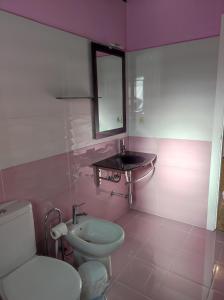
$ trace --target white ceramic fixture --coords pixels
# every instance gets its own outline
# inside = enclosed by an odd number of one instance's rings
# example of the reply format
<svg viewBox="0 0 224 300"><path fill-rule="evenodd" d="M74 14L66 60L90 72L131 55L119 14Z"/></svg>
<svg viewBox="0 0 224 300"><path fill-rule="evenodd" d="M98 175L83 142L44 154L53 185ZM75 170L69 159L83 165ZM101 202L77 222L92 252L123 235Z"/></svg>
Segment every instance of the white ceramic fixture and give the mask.
<svg viewBox="0 0 224 300"><path fill-rule="evenodd" d="M32 208L31 204L26 201L12 201L0 204L0 238L1 242L0 253L0 299L15 300L79 300L81 291L81 279L77 271L70 265L64 262L52 258L36 255L35 235L34 228Z"/></svg>
<svg viewBox="0 0 224 300"><path fill-rule="evenodd" d="M109 278L112 276L112 272L111 259L110 255L121 246L124 241L124 231L121 226L111 222L105 220L92 218L88 217L81 217L78 224L68 224L68 233L65 237L66 239L74 249L74 254L76 262L80 265L85 262L93 260L96 260L104 264L107 270Z"/></svg>
<svg viewBox="0 0 224 300"><path fill-rule="evenodd" d="M114 223L107 221L99 219L88 219L76 225L70 225L68 231L66 238L72 247L77 250L88 255L96 257L104 257L109 255L113 252L120 247L124 240L124 230L118 225Z"/></svg>

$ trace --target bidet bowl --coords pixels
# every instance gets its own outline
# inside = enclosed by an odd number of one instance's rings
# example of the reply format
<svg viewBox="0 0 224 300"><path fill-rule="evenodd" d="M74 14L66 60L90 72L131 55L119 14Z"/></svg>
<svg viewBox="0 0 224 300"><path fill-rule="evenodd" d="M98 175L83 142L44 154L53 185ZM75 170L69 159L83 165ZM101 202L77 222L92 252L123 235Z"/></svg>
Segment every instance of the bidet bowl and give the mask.
<svg viewBox="0 0 224 300"><path fill-rule="evenodd" d="M66 239L74 249L88 256L95 257L104 257L108 256L119 247L123 243L124 239L124 231L121 226L111 222L105 220L97 219L87 219L79 224L73 225L68 226L68 233L65 237Z"/></svg>

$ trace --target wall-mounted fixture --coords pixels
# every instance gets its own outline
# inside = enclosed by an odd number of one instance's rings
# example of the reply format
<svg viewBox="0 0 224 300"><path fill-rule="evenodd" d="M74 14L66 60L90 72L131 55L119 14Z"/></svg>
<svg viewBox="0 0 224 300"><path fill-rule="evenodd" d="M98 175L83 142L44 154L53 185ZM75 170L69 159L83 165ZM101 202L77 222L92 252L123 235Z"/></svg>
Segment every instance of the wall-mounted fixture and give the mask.
<svg viewBox="0 0 224 300"><path fill-rule="evenodd" d="M92 54L93 84L94 101L93 105L94 109L94 138L98 139L101 138L106 137L125 132L126 130L126 103L125 64L125 53L119 49L108 46L93 43L91 44Z"/></svg>
<svg viewBox="0 0 224 300"><path fill-rule="evenodd" d="M130 151L126 151L115 155L103 160L97 162L93 164L94 170L95 182L96 186L100 186L102 180L110 181L111 182L116 183L120 182L121 176L123 173L125 176L125 178L128 189L128 194L123 196L127 198L128 198L129 206L132 207L133 201L133 184L141 181L146 178L150 179L154 174L157 157L155 154L139 152ZM138 169L144 169L146 173L139 178L133 178L133 172ZM112 172L110 176L102 176L102 170ZM119 193L112 192L111 195L117 195L121 196L123 195Z"/></svg>

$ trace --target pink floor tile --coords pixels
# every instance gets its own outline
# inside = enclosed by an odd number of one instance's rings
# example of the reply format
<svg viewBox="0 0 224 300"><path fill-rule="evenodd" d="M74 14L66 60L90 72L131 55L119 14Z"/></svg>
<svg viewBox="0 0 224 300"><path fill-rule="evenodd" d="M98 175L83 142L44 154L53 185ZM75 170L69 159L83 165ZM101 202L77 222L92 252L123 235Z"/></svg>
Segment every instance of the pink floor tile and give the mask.
<svg viewBox="0 0 224 300"><path fill-rule="evenodd" d="M185 251L189 251L193 253L204 254L206 250L206 240L200 237L195 236L193 235L189 235L189 236L184 242L184 243L183 247Z"/></svg>
<svg viewBox="0 0 224 300"><path fill-rule="evenodd" d="M141 292L144 288L146 282L153 270L153 266L147 265L144 261L134 258L133 258L130 263L120 275L118 278L118 281L123 283Z"/></svg>
<svg viewBox="0 0 224 300"><path fill-rule="evenodd" d="M224 266L220 264L217 264L216 267L215 275L214 276L214 280L212 286L213 289L218 291L223 294L224 294Z"/></svg>
<svg viewBox="0 0 224 300"><path fill-rule="evenodd" d="M156 230L155 229L152 235L151 233L151 238L149 242L150 243L158 248L167 250L171 251L176 252L180 250L183 246L184 241L185 241L188 235L188 233L184 231L176 229L170 229L168 225L168 227L164 225L165 226L162 226Z"/></svg>
<svg viewBox="0 0 224 300"><path fill-rule="evenodd" d="M184 241L185 241L188 236L188 232L186 231L179 230L178 227L172 229L168 226L165 225L163 226L164 230L162 238L161 236L161 241L166 242L166 247L172 249L178 249L182 246Z"/></svg>
<svg viewBox="0 0 224 300"><path fill-rule="evenodd" d="M112 254L111 260L112 264L112 280L116 279L127 266L131 261L132 259L132 257L123 252L120 248L119 250L118 250Z"/></svg>
<svg viewBox="0 0 224 300"><path fill-rule="evenodd" d="M163 300L187 300L185 299L192 300L205 300L207 297L209 290L209 289L201 285L195 283L189 280L183 278L175 274L171 273L167 273L160 287L160 288L155 295L153 299Z"/></svg>
<svg viewBox="0 0 224 300"><path fill-rule="evenodd" d="M222 242L224 242L224 232L220 231L217 230L216 233L216 240Z"/></svg>
<svg viewBox="0 0 224 300"><path fill-rule="evenodd" d="M209 231L177 222L139 212L135 212L135 217L126 215L120 218L119 223L125 225L126 240L124 244L112 257L112 266L116 276L114 283L109 292L110 299L123 300L129 299L176 300L206 300L209 294L209 300L224 300L224 233ZM215 262L219 268L214 269ZM212 289L209 293L209 289L212 285Z"/></svg>
<svg viewBox="0 0 224 300"><path fill-rule="evenodd" d="M216 263L224 265L224 243L220 242L216 242L215 257L215 261Z"/></svg>
<svg viewBox="0 0 224 300"><path fill-rule="evenodd" d="M224 298L224 294L219 293L219 292L212 289L211 289L209 293L209 297L206 299L211 300L223 300Z"/></svg>
<svg viewBox="0 0 224 300"><path fill-rule="evenodd" d="M146 282L144 287L143 290L144 294L149 297L153 299L158 299L159 292L163 284L163 282L166 276L167 272L160 268L154 267L150 276Z"/></svg>
<svg viewBox="0 0 224 300"><path fill-rule="evenodd" d="M155 265L163 268L169 270L174 260L176 253L175 251L165 247L159 247L155 245L154 245L149 242L150 243L145 244L136 254L137 257L145 261L146 263Z"/></svg>
<svg viewBox="0 0 224 300"><path fill-rule="evenodd" d="M114 283L110 290L108 291L107 296L107 300L150 300L150 298L148 298L139 293L133 289L126 286L120 283L116 283L118 282Z"/></svg>
<svg viewBox="0 0 224 300"><path fill-rule="evenodd" d="M171 269L173 272L187 279L191 280L195 282L203 285L207 287L210 287L212 281L213 271L213 265L209 263L207 265L207 260L208 258L203 255L200 254L183 251L175 258L174 263Z"/></svg>
<svg viewBox="0 0 224 300"><path fill-rule="evenodd" d="M188 224L183 223L172 220L167 219L163 218L162 219L162 223L165 227L170 229L171 230L180 230L186 232L188 232L189 233L192 229L194 227Z"/></svg>
<svg viewBox="0 0 224 300"><path fill-rule="evenodd" d="M216 240L215 247L215 261L218 262L222 263L224 266L224 243L217 241Z"/></svg>
<svg viewBox="0 0 224 300"><path fill-rule="evenodd" d="M144 243L142 241L142 243L137 239L134 237L130 236L126 236L123 245L118 249L117 253L121 254L119 255L124 255L135 256L138 251L143 247Z"/></svg>
<svg viewBox="0 0 224 300"><path fill-rule="evenodd" d="M146 242L151 239L152 239L152 237L156 235L159 230L161 226L161 222L156 222L158 221L143 218L136 217L130 223L125 226L125 232L127 236L132 236L134 237L141 242Z"/></svg>

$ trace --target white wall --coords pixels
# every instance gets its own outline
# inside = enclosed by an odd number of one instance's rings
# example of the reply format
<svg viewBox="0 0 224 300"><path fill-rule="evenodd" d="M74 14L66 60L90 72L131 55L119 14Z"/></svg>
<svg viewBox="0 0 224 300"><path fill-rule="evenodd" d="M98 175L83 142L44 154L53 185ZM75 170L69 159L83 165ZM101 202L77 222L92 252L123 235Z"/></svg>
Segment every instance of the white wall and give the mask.
<svg viewBox="0 0 224 300"><path fill-rule="evenodd" d="M211 212L214 226L216 218L215 201L210 200L209 187L209 177L213 184L213 191L219 184L219 179L215 175L219 171L220 161L214 166L214 170L210 174L211 147L213 136L213 122L215 105L219 38L207 38L207 39L133 52L128 54L129 88L129 145L133 150L156 153L158 157L155 174L151 180L136 184L135 191L135 209L204 228L209 228L207 218ZM219 115L223 113L223 107L218 105L216 109ZM219 141L221 133L214 137ZM213 155L217 159L217 150ZM223 96L219 101L223 104ZM213 192L212 197L216 196Z"/></svg>
<svg viewBox="0 0 224 300"><path fill-rule="evenodd" d="M0 168L4 168L43 158L100 142L92 139L91 100L85 99L68 101L56 100L57 96L92 96L91 79L90 48L88 40L20 17L0 11L0 130Z"/></svg>
<svg viewBox="0 0 224 300"><path fill-rule="evenodd" d="M214 117L212 137L211 169L210 178L209 191L208 211L207 224L207 228L211 230L216 229L217 212L218 206L220 183L221 162L222 156L223 139L224 121L224 17L223 15L222 20L220 39L219 55L218 64L218 70L217 83L216 96L214 110Z"/></svg>
<svg viewBox="0 0 224 300"><path fill-rule="evenodd" d="M130 97L129 102L130 109L129 120L129 135L135 136L196 140L211 141L212 137L213 112L214 108L217 70L218 44L218 38L209 38L207 39L182 43L173 45L132 52L128 54L129 90ZM135 113L135 102L134 88L136 79L140 78L144 79L144 88L143 92L144 106L141 112Z"/></svg>

